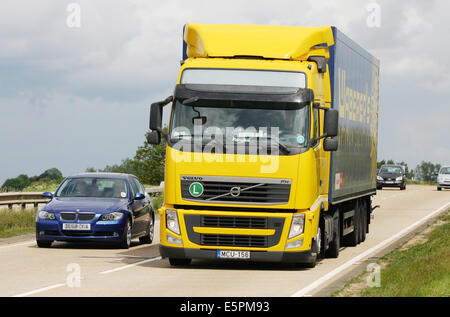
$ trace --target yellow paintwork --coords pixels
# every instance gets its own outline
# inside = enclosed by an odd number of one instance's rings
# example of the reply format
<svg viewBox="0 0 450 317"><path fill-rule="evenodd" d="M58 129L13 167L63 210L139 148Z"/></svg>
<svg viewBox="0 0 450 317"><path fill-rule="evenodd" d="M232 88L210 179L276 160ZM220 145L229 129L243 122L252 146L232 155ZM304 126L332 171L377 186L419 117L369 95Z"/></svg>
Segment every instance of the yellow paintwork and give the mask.
<svg viewBox="0 0 450 317"><path fill-rule="evenodd" d="M225 228L219 228L197 227L193 227L193 231L197 233L206 234L228 234L245 235L266 236L270 236L275 234L275 229L247 229Z"/></svg>
<svg viewBox="0 0 450 317"><path fill-rule="evenodd" d="M300 60L305 59L312 47L325 43L329 46L333 45L334 43L331 27L298 27L263 25L229 25L209 24L187 23L185 30L184 39L188 46L188 57L227 57L247 55L248 56L262 56L266 58Z"/></svg>
<svg viewBox="0 0 450 317"><path fill-rule="evenodd" d="M227 250L301 251L311 250L312 239L317 233L320 209L328 210L328 198L330 157L330 153L323 151L323 139L316 146L301 154L290 156L263 156L189 153L167 147L165 177L165 206L160 209L161 219L161 245L178 248L211 249L220 249L216 246L200 246L189 241L183 215L192 214L199 214L223 216L252 216L285 218L281 239L277 245L266 249L243 247L226 247ZM301 71L307 75L307 87L314 90L315 102L324 107L330 107L331 99L329 73L319 74L315 63L306 61L308 56L319 55L329 57L328 49L324 47L312 47L321 43L334 44L331 27L303 28L299 27L206 25L190 23L186 26L185 39L188 45L188 58L181 68L178 80L179 84L184 68L256 69ZM246 177L292 179L289 203L277 205L231 205L202 203L183 200L180 192L182 175ZM253 208L289 209L306 215L304 233L292 239L287 240L292 220L292 213L281 212L230 212L188 209L190 205ZM266 235L274 234L269 230L245 229L226 229L195 227L195 232L208 233ZM165 216L165 209L174 209L174 205L183 205L183 209L177 209L181 235L176 234L166 229ZM254 55L272 59L258 60L221 58L236 55ZM303 238L303 245L299 248L285 249L286 243ZM167 243L166 234L182 239L183 246ZM323 132L323 109L320 113L321 133ZM271 171L274 164L278 167Z"/></svg>

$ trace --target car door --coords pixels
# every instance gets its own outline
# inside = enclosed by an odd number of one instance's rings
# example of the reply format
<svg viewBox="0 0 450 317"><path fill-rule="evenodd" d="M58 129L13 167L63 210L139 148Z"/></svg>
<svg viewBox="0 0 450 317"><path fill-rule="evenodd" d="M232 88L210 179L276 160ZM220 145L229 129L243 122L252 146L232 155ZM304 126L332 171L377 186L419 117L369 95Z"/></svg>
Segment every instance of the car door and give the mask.
<svg viewBox="0 0 450 317"><path fill-rule="evenodd" d="M132 201L131 208L133 213L134 219L134 223L132 232L133 236L140 235L145 232L146 228L147 218L148 218L147 214L148 214L147 210L148 204L145 198L141 200L135 200L134 198L137 193L146 194L142 190L140 184L136 178L132 177L130 180L130 184L132 196Z"/></svg>

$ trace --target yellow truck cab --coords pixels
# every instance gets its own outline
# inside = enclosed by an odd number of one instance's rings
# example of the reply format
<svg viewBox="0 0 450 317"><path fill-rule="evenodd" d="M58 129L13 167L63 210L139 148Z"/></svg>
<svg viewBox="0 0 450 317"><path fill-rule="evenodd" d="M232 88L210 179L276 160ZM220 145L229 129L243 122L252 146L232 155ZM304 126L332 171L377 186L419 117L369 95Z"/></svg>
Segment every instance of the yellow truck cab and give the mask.
<svg viewBox="0 0 450 317"><path fill-rule="evenodd" d="M151 105L149 144L159 144L163 136L167 142L165 168L165 202L161 209L160 254L174 265L187 265L194 259L292 262L314 266L320 257L337 257L341 245L355 245L363 241L369 230L372 196L376 194L379 61L334 27L300 27L245 25L217 25L189 23L184 28L183 59L174 95ZM162 125L163 107L171 105L168 133L164 132Z"/></svg>

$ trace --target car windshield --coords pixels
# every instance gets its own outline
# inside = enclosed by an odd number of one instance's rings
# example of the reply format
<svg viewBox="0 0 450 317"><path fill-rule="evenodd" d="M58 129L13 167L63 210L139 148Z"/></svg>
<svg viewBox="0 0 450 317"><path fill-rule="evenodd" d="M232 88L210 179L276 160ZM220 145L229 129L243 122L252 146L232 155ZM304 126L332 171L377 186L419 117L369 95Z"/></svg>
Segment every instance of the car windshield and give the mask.
<svg viewBox="0 0 450 317"><path fill-rule="evenodd" d="M398 174L402 174L403 170L401 167L395 166L383 166L381 169L381 173L389 173Z"/></svg>
<svg viewBox="0 0 450 317"><path fill-rule="evenodd" d="M309 107L305 105L301 106L279 103L268 103L225 101L214 101L202 100L186 106L177 100L174 104L170 136L173 143L182 140L191 140L199 136L204 144L214 140L223 143L247 143L255 139L275 140L281 144L291 147L307 146L308 136L308 129ZM195 117L204 122L200 126L200 134L194 128Z"/></svg>
<svg viewBox="0 0 450 317"><path fill-rule="evenodd" d="M57 197L84 197L107 198L119 198L123 199L128 197L128 193L126 183L124 179L106 178L85 177L81 178L67 178L54 195Z"/></svg>
<svg viewBox="0 0 450 317"><path fill-rule="evenodd" d="M441 168L441 169L439 173L442 174L450 174L450 167L445 167Z"/></svg>

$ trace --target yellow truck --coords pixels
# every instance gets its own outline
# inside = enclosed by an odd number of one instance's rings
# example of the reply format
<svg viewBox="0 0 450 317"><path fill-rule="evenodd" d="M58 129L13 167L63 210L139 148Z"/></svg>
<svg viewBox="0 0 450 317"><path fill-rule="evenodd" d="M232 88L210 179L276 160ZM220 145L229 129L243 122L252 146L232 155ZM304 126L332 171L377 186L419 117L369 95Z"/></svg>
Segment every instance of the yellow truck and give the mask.
<svg viewBox="0 0 450 317"><path fill-rule="evenodd" d="M287 262L313 267L321 257L338 257L342 245L354 246L366 239L373 210L371 200L376 191L379 61L335 27L301 27L246 25L222 25L189 23L184 26L183 59L174 95L150 106L150 130L147 139L150 144L160 144L162 136L167 142L165 168L165 202L161 210L160 251L162 258L168 258L171 265L189 265L193 259ZM163 108L171 105L168 129L163 129Z"/></svg>

